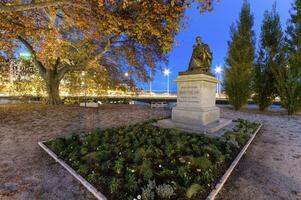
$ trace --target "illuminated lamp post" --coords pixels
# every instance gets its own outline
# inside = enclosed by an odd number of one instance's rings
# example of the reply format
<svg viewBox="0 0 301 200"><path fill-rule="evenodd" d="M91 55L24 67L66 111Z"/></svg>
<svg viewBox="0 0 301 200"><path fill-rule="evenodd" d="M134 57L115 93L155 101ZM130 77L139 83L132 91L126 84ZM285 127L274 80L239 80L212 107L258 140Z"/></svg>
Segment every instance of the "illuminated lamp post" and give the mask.
<svg viewBox="0 0 301 200"><path fill-rule="evenodd" d="M215 71L217 79L219 82L217 84L217 92L219 95L221 88L221 84L220 86L221 82L220 84L221 78L221 76L220 78L222 71L222 67L220 66L216 66Z"/></svg>
<svg viewBox="0 0 301 200"><path fill-rule="evenodd" d="M170 92L169 85L169 79L170 73L171 73L169 69L165 69L163 72L166 77L167 75L167 92L168 96Z"/></svg>
<svg viewBox="0 0 301 200"><path fill-rule="evenodd" d="M82 83L82 84L84 87L84 94L85 108L86 106L86 102L87 98L86 100L87 95L86 86L87 88L85 78L86 73L83 71L81 74L81 75L84 80Z"/></svg>

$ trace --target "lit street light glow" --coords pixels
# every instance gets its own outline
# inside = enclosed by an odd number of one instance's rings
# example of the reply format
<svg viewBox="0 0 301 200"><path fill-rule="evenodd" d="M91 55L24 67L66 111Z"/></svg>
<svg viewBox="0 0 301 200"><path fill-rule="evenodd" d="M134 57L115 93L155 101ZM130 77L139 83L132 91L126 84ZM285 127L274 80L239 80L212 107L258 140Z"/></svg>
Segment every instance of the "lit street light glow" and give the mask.
<svg viewBox="0 0 301 200"><path fill-rule="evenodd" d="M217 66L215 69L215 71L218 75L219 74L223 71L222 70L221 66Z"/></svg>
<svg viewBox="0 0 301 200"><path fill-rule="evenodd" d="M165 69L163 72L165 76L169 76L171 72L170 71L169 69Z"/></svg>
<svg viewBox="0 0 301 200"><path fill-rule="evenodd" d="M130 76L129 75L128 72L125 72L124 75L126 77Z"/></svg>
<svg viewBox="0 0 301 200"><path fill-rule="evenodd" d="M166 77L167 75L167 94L169 94L169 77L170 73L171 73L169 69L165 69L163 72Z"/></svg>
<svg viewBox="0 0 301 200"><path fill-rule="evenodd" d="M30 52L20 52L19 54L20 58L27 60L29 60L33 57L32 56Z"/></svg>

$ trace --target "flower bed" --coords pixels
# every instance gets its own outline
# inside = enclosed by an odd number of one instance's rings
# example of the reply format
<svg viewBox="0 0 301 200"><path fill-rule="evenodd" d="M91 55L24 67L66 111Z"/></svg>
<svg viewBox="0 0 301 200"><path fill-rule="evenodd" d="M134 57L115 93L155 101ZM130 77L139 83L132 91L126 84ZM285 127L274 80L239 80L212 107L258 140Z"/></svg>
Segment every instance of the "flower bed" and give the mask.
<svg viewBox="0 0 301 200"><path fill-rule="evenodd" d="M45 143L59 158L63 160L109 199L120 199L124 200L131 199L143 199L147 200L156 199L205 199L219 180L258 127L259 123L254 123L242 120L237 120L237 125L234 130L227 132L222 138L210 138L204 135L197 135L185 133L172 129L164 129L151 125L155 121L150 121L143 123L104 130L105 131L96 130L88 135L82 137L75 135L69 138L59 138Z"/></svg>

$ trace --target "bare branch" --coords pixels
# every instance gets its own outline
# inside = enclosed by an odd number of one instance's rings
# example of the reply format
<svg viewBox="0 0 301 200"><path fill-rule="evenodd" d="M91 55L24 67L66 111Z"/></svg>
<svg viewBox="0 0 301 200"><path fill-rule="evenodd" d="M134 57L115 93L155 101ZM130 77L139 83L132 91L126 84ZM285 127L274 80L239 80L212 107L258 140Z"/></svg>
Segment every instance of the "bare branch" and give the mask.
<svg viewBox="0 0 301 200"><path fill-rule="evenodd" d="M132 41L130 40L122 40L118 41L119 40L115 41L112 41L112 44L125 43Z"/></svg>
<svg viewBox="0 0 301 200"><path fill-rule="evenodd" d="M111 46L111 42L112 38L111 38L109 39L108 39L106 44L104 48L104 49L91 59L88 63L88 67L92 65L100 59L101 59L104 54L109 51L109 50Z"/></svg>

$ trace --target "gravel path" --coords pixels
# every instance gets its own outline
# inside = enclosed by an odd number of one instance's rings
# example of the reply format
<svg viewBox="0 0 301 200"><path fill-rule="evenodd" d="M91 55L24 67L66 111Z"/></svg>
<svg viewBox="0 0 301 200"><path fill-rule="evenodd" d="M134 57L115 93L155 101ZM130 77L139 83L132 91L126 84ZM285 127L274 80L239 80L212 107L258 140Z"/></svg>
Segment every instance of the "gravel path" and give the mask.
<svg viewBox="0 0 301 200"><path fill-rule="evenodd" d="M31 200L40 199L54 200L69 199L93 199L89 192L84 189L79 183L60 166L53 161L49 156L38 147L37 142L80 131L87 131L97 127L105 128L128 123L133 123L151 118L161 117L169 115L171 111L157 110L152 110L144 107L124 105L109 105L103 106L99 109L88 109L75 107L32 105L5 106L1 105L0 110L0 200L13 199ZM218 199L229 200L244 200L253 199L258 200L265 199L269 200L286 199L301 199L301 117L289 117L279 114L260 114L252 111L236 112L227 108L222 108L222 116L226 118L241 118L260 121L264 123L263 129L257 136L235 171L226 184Z"/></svg>
<svg viewBox="0 0 301 200"><path fill-rule="evenodd" d="M88 191L84 188L58 164L57 164L38 146L37 141L46 140L60 136L67 135L72 132L87 131L97 127L103 128L146 120L152 118L167 116L171 112L158 109L149 109L144 107L125 105L109 105L103 106L99 109L58 106L55 107L43 105L28 105L6 106L0 105L0 199L37 200L43 199L48 200L53 200L94 199Z"/></svg>
<svg viewBox="0 0 301 200"><path fill-rule="evenodd" d="M226 118L242 118L252 120L260 121L264 123L263 129L259 133L249 148L246 154L239 163L238 166L227 182L218 199L223 200L290 200L301 200L301 116L290 117L278 114L261 114L254 112L234 112L228 109L223 109L222 116Z"/></svg>

